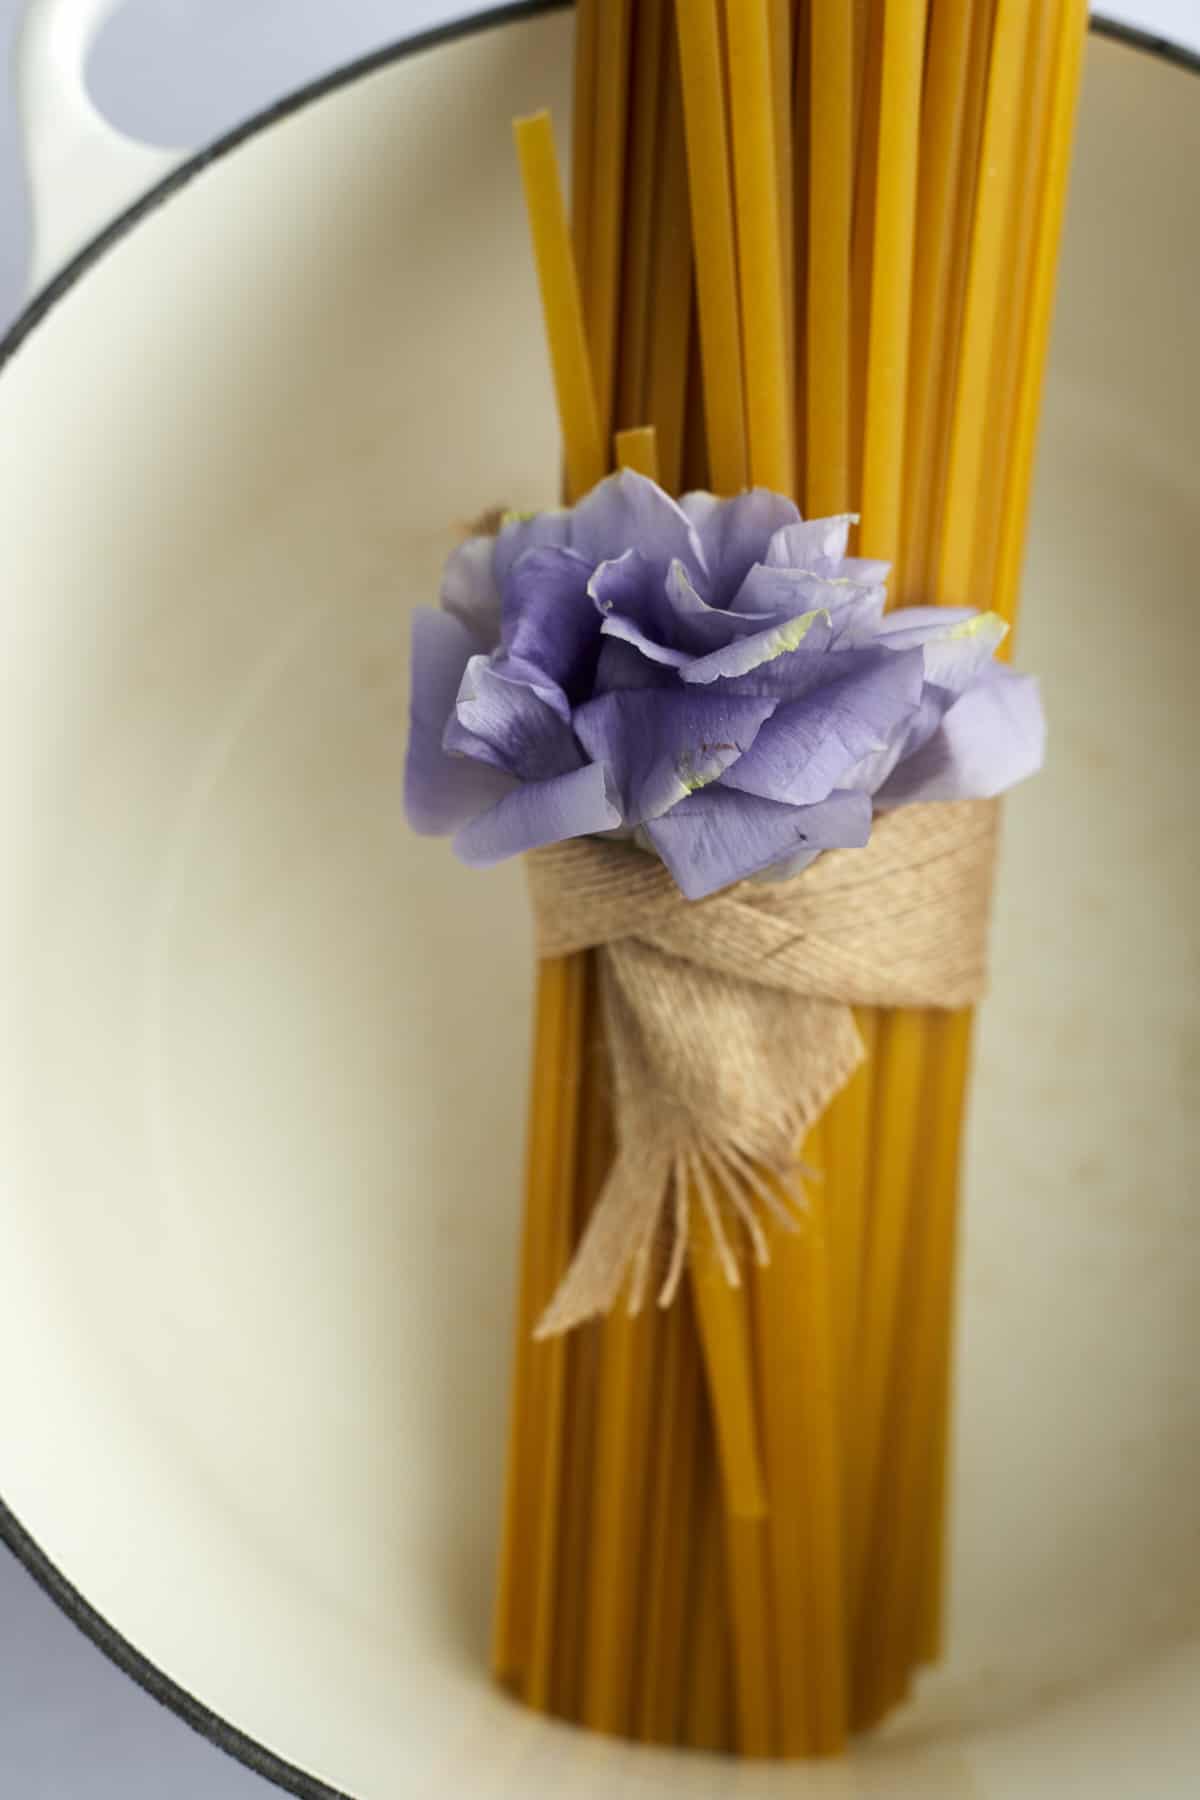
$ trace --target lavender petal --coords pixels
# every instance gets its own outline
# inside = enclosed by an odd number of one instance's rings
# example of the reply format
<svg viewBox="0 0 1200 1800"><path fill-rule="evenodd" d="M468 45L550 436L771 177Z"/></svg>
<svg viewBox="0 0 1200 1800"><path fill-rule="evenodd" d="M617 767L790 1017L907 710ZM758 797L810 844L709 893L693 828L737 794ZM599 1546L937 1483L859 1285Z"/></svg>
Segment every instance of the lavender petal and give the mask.
<svg viewBox="0 0 1200 1800"><path fill-rule="evenodd" d="M997 665L949 707L936 730L916 753L903 760L876 796L880 806L993 797L1033 774L1043 765L1045 742L1045 723L1037 681Z"/></svg>
<svg viewBox="0 0 1200 1800"><path fill-rule="evenodd" d="M476 638L458 618L432 608L419 608L414 612L409 735L405 772L405 811L412 828L422 834L439 835L453 830L478 813L490 807L513 788L512 778L485 764L445 753L442 738L467 662L476 649Z"/></svg>
<svg viewBox="0 0 1200 1800"><path fill-rule="evenodd" d="M661 662L658 658L645 655L631 642L606 634L602 639L593 692L597 696L612 692L633 689L661 688L679 685L677 671Z"/></svg>
<svg viewBox="0 0 1200 1800"><path fill-rule="evenodd" d="M832 631L831 619L825 611L812 611L739 638L693 661L681 671L681 677L690 686L703 686L714 682L758 674L784 658L806 648L810 654L820 652L828 645Z"/></svg>
<svg viewBox="0 0 1200 1800"><path fill-rule="evenodd" d="M505 796L487 812L463 825L454 838L454 850L466 864L485 868L516 855L562 840L615 829L621 824L619 809L604 770L593 763L576 770L544 781L525 783Z"/></svg>
<svg viewBox="0 0 1200 1800"><path fill-rule="evenodd" d="M762 560L772 567L786 567L826 576L837 574L846 556L850 527L857 522L857 514L842 514L784 525L772 536Z"/></svg>
<svg viewBox="0 0 1200 1800"><path fill-rule="evenodd" d="M756 736L754 744L724 776L723 786L796 806L812 805L828 797L866 756L884 749L917 708L922 691L922 660L920 651L895 654L881 649L856 656L845 674L797 701L781 703Z"/></svg>
<svg viewBox="0 0 1200 1800"><path fill-rule="evenodd" d="M452 551L443 569L439 597L443 610L460 620L477 638L476 648L487 651L494 647L500 636L500 596L493 572L494 538L477 536L466 540Z"/></svg>
<svg viewBox="0 0 1200 1800"><path fill-rule="evenodd" d="M564 507L530 514L509 514L503 521L493 549L493 576L497 591L503 594L514 566L525 555L535 549L570 547L572 513Z"/></svg>
<svg viewBox="0 0 1200 1800"><path fill-rule="evenodd" d="M765 559L769 546L777 532L800 523L800 513L792 501L767 489L755 488L730 499L713 501L712 495L687 495L680 505L697 528L708 574L707 598L714 604L728 608L751 568Z"/></svg>
<svg viewBox="0 0 1200 1800"><path fill-rule="evenodd" d="M983 674L1008 632L1008 625L995 613L972 612L964 619L927 638L922 645L926 682L958 697ZM896 614L897 622L903 614Z"/></svg>
<svg viewBox="0 0 1200 1800"><path fill-rule="evenodd" d="M620 557L634 546L660 581L673 561L679 559L696 579L703 581L706 573L699 537L678 502L647 477L624 469L600 482L576 507L572 515L570 545L594 566Z"/></svg>
<svg viewBox="0 0 1200 1800"><path fill-rule="evenodd" d="M903 725L882 748L869 753L857 764L842 775L840 785L844 788L876 795L903 760L917 752L937 731L953 697L944 691L926 686L922 690L918 705Z"/></svg>
<svg viewBox="0 0 1200 1800"><path fill-rule="evenodd" d="M739 613L760 615L778 621L821 609L829 613L836 642L849 644L874 638L883 617L887 588L880 582L861 582L844 577L818 576L809 571L759 564L750 570L735 600Z"/></svg>
<svg viewBox="0 0 1200 1800"><path fill-rule="evenodd" d="M601 634L620 638L638 648L650 660L678 668L690 660L690 653L678 646L678 621L663 582L636 549L599 565L590 579L588 591L601 622Z"/></svg>
<svg viewBox="0 0 1200 1800"><path fill-rule="evenodd" d="M509 671L541 688L547 682L570 700L583 699L590 690L599 648L600 621L589 593L590 565L575 552L562 548L544 547L527 550L511 568L505 583L503 598L503 650Z"/></svg>
<svg viewBox="0 0 1200 1800"><path fill-rule="evenodd" d="M895 648L909 648L922 644L954 627L979 616L975 608L931 605L921 605L899 608L888 614L882 625L880 635Z"/></svg>
<svg viewBox="0 0 1200 1800"><path fill-rule="evenodd" d="M609 769L620 798L626 824L637 824L662 814L689 795L709 785L746 752L776 703L771 699L749 699L682 690L614 692L594 699L575 712L575 733L589 756Z"/></svg>
<svg viewBox="0 0 1200 1800"><path fill-rule="evenodd" d="M576 769L582 760L569 724L530 684L506 675L482 654L469 660L442 740L445 751L479 759L523 780L540 780Z"/></svg>
<svg viewBox="0 0 1200 1800"><path fill-rule="evenodd" d="M695 901L802 854L833 847L862 847L869 839L872 807L868 796L835 794L821 804L810 807L792 807L714 786L694 795L646 825L646 833L685 896Z"/></svg>
<svg viewBox="0 0 1200 1800"><path fill-rule="evenodd" d="M832 647L836 649L854 649L869 646L879 639L886 601L886 588L881 585L854 581L846 584L841 603L831 610L833 629Z"/></svg>

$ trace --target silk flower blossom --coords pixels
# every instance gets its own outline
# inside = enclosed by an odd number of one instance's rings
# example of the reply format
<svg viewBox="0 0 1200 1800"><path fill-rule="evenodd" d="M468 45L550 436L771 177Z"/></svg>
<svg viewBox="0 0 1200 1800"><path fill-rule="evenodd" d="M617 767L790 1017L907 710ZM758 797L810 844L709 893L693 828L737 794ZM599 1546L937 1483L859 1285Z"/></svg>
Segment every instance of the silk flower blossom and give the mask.
<svg viewBox="0 0 1200 1800"><path fill-rule="evenodd" d="M603 481L573 508L507 518L496 537L471 537L451 554L443 573L439 608L419 608L414 615L410 731L405 786L407 818L423 834L450 834L463 862L482 867L562 839L598 833L626 837L660 857L687 899L700 899L746 877L796 874L824 849L866 845L875 813L897 805L993 797L1038 770L1044 754L1044 721L1036 682L994 660L1007 627L996 615L965 607L908 607L884 614L888 565L846 555L852 516L805 521L791 500L759 488L725 501L699 491L677 501L644 476L626 470Z"/></svg>

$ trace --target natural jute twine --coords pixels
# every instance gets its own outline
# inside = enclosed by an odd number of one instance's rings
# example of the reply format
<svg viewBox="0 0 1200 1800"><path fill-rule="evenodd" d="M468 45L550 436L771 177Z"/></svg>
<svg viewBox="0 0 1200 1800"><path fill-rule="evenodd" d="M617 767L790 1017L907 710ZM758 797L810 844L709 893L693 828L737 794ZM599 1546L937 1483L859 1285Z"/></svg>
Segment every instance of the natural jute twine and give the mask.
<svg viewBox="0 0 1200 1800"><path fill-rule="evenodd" d="M678 1284L688 1244L690 1204L702 1204L726 1272L736 1282L737 1268L713 1194L714 1177L747 1231L760 1261L767 1255L761 1217L786 1210L771 1180L792 1172L803 1137L847 1081L865 1055L850 1006L959 1008L982 996L998 808L994 800L904 807L878 817L867 848L826 852L799 876L780 883L744 883L702 902L687 902L656 858L620 843L580 838L532 853L527 859L539 957L556 957L596 947L611 1064L617 1146L614 1164L566 1274L537 1329L551 1336L612 1308L628 1279L631 1309L644 1301L654 1247L667 1225L674 1236L659 1303L668 1304Z"/></svg>

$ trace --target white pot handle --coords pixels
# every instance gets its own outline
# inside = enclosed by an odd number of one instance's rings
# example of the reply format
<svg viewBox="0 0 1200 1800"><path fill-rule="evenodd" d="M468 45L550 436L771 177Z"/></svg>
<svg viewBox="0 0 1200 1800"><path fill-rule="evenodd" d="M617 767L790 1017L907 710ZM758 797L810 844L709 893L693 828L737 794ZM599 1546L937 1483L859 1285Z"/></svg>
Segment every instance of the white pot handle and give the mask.
<svg viewBox="0 0 1200 1800"><path fill-rule="evenodd" d="M182 160L182 153L144 145L117 132L93 106L83 77L88 53L102 24L122 0L28 0L17 45L16 74L32 215L31 292L36 292L101 228Z"/></svg>

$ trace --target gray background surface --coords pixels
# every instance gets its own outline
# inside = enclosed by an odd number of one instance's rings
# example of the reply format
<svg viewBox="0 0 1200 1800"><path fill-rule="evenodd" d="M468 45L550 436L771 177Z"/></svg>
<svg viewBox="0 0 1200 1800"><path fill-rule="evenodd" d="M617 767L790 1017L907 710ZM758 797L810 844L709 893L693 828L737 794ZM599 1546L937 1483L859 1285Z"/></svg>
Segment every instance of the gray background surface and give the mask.
<svg viewBox="0 0 1200 1800"><path fill-rule="evenodd" d="M140 1691L70 1625L7 1550L0 1546L0 1800L264 1800L275 1789L212 1748ZM129 0L100 36L90 66L91 89L109 116L131 133L162 144L190 147L203 143L281 95L348 60L428 26L480 9L462 0ZM27 217L10 80L0 92L0 330L18 311L24 293ZM1200 0L1110 0L1097 10L1200 50ZM0 52L11 66L11 46L24 0L0 0Z"/></svg>

